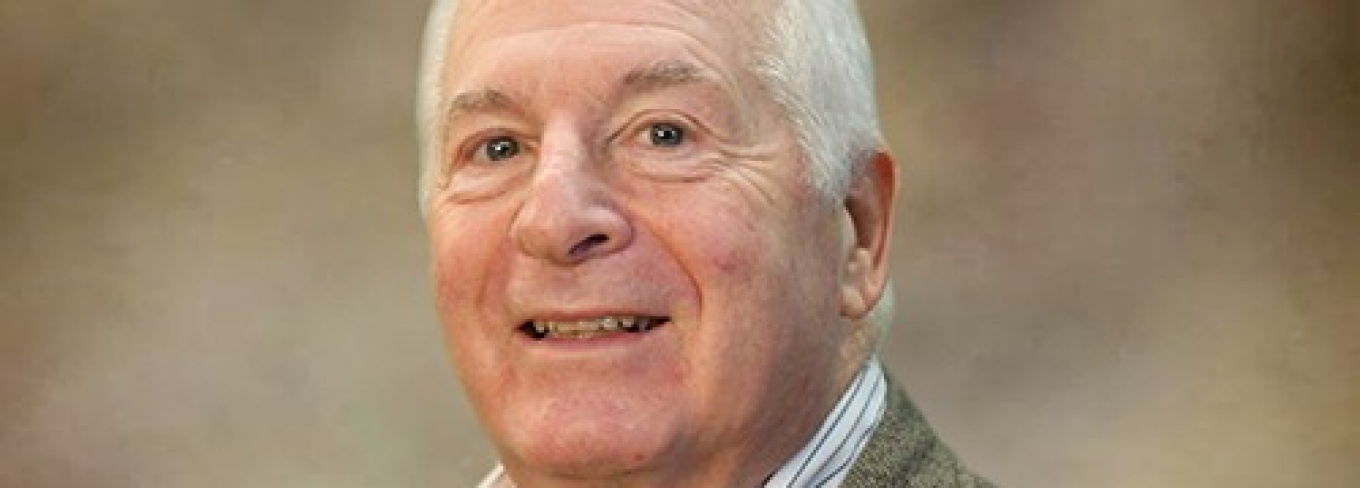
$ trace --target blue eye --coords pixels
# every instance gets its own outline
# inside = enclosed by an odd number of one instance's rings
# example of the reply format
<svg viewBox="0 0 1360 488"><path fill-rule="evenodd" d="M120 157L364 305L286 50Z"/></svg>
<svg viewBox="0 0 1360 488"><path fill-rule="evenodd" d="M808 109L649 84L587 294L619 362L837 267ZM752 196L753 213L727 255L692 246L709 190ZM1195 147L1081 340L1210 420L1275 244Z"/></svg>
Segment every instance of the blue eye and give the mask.
<svg viewBox="0 0 1360 488"><path fill-rule="evenodd" d="M481 148L484 157L488 160L494 162L505 160L518 155L521 149L519 142L512 137L504 136L497 136L486 141Z"/></svg>
<svg viewBox="0 0 1360 488"><path fill-rule="evenodd" d="M662 122L651 125L648 129L649 138L652 145L663 147L671 147L678 146L684 143L686 138L685 129L673 123Z"/></svg>

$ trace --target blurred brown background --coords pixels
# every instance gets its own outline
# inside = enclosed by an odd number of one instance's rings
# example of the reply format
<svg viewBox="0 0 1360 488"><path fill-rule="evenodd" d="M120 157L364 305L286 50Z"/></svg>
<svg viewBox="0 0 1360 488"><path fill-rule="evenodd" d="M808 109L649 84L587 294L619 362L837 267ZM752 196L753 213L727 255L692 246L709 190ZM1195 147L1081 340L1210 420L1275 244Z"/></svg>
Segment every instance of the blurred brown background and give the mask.
<svg viewBox="0 0 1360 488"><path fill-rule="evenodd" d="M884 353L946 438L977 468L1012 487L1360 487L1360 281L1360 6L1346 0L1037 0L878 0L863 3L878 55L885 126L906 170L896 257L901 319ZM426 281L424 241L414 199L415 152L410 106L424 2L91 0L7 0L0 4L0 447L0 487L446 487L471 485L493 461L445 365Z"/></svg>

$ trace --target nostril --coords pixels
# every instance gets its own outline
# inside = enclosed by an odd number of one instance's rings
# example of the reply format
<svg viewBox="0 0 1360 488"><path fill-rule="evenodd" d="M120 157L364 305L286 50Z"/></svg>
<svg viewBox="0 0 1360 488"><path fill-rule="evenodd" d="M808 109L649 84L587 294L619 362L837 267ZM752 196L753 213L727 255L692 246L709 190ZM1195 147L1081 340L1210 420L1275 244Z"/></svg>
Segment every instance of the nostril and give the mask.
<svg viewBox="0 0 1360 488"><path fill-rule="evenodd" d="M599 245L606 243L609 239L607 235L600 233L596 233L588 236L577 243L569 250L570 256L577 257L587 253L593 248Z"/></svg>

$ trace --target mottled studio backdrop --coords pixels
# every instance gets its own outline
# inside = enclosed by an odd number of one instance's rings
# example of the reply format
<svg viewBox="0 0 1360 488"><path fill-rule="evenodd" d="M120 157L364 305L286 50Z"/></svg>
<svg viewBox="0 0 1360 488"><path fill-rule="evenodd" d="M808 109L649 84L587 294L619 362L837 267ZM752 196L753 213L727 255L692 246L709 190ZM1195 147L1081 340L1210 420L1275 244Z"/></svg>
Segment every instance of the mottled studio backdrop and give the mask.
<svg viewBox="0 0 1360 488"><path fill-rule="evenodd" d="M1360 6L1349 0L878 0L863 3L877 52L885 127L906 171L895 257L901 319L883 352L941 431L974 466L1012 487L1360 487L1360 25ZM410 108L423 1L4 0L0 5L0 487L454 487L470 485L493 460L446 366L428 292L424 239L413 196L416 157Z"/></svg>

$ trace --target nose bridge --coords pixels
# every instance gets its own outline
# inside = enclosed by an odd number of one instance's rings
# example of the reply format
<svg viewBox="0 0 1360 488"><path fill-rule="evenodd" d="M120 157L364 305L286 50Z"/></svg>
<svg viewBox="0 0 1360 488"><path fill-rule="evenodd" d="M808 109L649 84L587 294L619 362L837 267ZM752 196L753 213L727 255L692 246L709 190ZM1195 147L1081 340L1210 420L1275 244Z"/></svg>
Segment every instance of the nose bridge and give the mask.
<svg viewBox="0 0 1360 488"><path fill-rule="evenodd" d="M571 265L609 254L625 247L632 240L632 230L627 218L618 207L604 172L579 134L564 130L545 132L541 141L534 173L525 189L524 198L512 224L512 237L524 254L560 265Z"/></svg>

